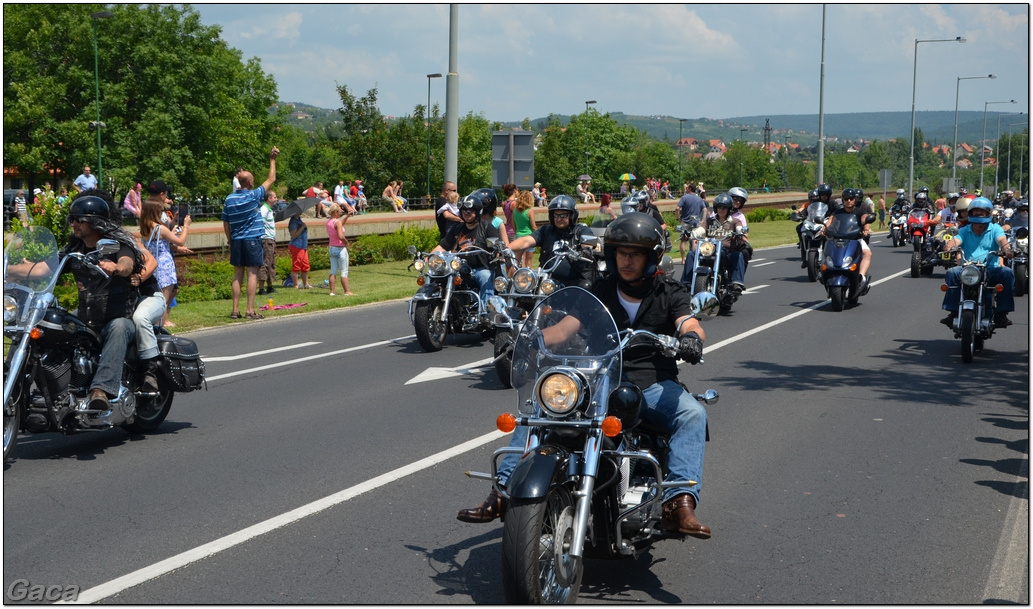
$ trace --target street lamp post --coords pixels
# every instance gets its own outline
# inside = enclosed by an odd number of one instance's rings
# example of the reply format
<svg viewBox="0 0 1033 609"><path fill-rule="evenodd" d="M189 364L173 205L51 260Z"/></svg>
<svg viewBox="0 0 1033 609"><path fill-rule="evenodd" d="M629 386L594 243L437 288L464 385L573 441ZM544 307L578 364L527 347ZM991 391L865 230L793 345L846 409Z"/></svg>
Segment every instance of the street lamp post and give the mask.
<svg viewBox="0 0 1033 609"><path fill-rule="evenodd" d="M967 40L960 36L953 39L919 40L915 40L913 79L912 109L911 114L910 141L909 175L908 186L908 196L912 195L914 171L914 150L915 144L914 140L915 122L915 105L917 81L917 52L919 43L928 42L956 42L963 43Z"/></svg>
<svg viewBox="0 0 1033 609"><path fill-rule="evenodd" d="M426 126L427 132L427 153L426 160L427 172L426 193L428 204L430 201L431 192L430 185L430 158L431 136L430 114L431 92L431 79L443 77L441 73L427 74L428 84L428 100L426 113L427 117L427 122Z"/></svg>
<svg viewBox="0 0 1033 609"><path fill-rule="evenodd" d="M110 18L114 16L112 12L106 11L96 12L91 14L91 19L93 39L93 45L95 60L95 89L96 111L96 120L92 126L96 129L96 138L97 154L98 158L97 165L96 177L99 187L103 185L102 178L101 128L105 125L100 121L99 90L99 59L97 39L97 20Z"/></svg>
<svg viewBox="0 0 1033 609"><path fill-rule="evenodd" d="M995 197L999 190L999 171L1000 159L999 155L1000 141L1000 134L1001 124L1000 119L1005 116L1014 116L1024 114L1021 112L1014 113L1006 113L998 115L998 123L995 153L995 174L994 191ZM1009 142L1009 164L1010 162L1010 140Z"/></svg>
<svg viewBox="0 0 1033 609"><path fill-rule="evenodd" d="M950 190L957 191L956 179L958 136L958 113L959 105L960 81L970 79L981 79L985 78L994 79L997 77L993 74L987 76L961 77L957 77L956 92L956 102L954 126L954 142L952 150L952 185Z"/></svg>
<svg viewBox="0 0 1033 609"><path fill-rule="evenodd" d="M589 106L595 104L597 100L589 100L585 101L586 109L586 122L585 126L586 134L585 163L585 174L589 176L589 163L590 133L588 127L588 118Z"/></svg>
<svg viewBox="0 0 1033 609"><path fill-rule="evenodd" d="M980 183L979 185L980 195L984 184L984 179L983 175L985 160L986 114L988 105L995 104L1016 103L1014 99L1006 101L996 101L994 102L986 101L984 105L983 133L980 145L980 156L981 160L980 167Z"/></svg>
<svg viewBox="0 0 1033 609"><path fill-rule="evenodd" d="M683 125L688 119L679 119L679 138L678 145L675 147L678 154L679 164L679 185L682 189L684 195L684 190L683 161L682 139L683 135Z"/></svg>
<svg viewBox="0 0 1033 609"><path fill-rule="evenodd" d="M785 186L788 190L789 185L788 170L788 157L789 155L788 142L792 137L789 135L783 135L784 143L784 178Z"/></svg>

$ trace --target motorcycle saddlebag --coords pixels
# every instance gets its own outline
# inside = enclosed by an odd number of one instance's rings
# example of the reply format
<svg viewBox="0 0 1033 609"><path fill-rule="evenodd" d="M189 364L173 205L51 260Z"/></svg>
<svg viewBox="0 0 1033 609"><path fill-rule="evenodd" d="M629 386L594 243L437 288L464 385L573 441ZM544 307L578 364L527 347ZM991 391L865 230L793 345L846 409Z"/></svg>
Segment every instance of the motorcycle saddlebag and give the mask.
<svg viewBox="0 0 1033 609"><path fill-rule="evenodd" d="M159 353L159 359L163 373L170 383L175 392L190 392L200 388L204 382L204 364L200 357L198 348L195 342L187 338L173 335L157 334L157 338Z"/></svg>

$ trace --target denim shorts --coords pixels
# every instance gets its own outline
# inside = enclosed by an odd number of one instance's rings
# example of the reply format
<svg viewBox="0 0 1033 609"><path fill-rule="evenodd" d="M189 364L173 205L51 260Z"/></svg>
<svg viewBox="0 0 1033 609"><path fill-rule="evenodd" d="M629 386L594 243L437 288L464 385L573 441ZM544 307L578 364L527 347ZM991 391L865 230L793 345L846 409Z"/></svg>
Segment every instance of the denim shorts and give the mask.
<svg viewBox="0 0 1033 609"><path fill-rule="evenodd" d="M263 265L264 261L264 250L260 238L247 238L245 239L235 239L231 241L230 262L233 267L259 267Z"/></svg>

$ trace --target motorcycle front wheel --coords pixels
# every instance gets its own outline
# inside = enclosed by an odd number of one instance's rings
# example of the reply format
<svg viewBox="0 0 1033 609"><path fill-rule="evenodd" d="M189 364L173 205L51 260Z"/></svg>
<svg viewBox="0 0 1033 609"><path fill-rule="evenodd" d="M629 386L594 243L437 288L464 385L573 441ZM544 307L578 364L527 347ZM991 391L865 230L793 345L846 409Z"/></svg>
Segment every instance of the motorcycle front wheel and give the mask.
<svg viewBox="0 0 1033 609"><path fill-rule="evenodd" d="M447 325L442 322L442 301L422 301L417 304L414 313L414 327L418 341L422 348L428 352L440 351L444 345L448 330Z"/></svg>
<svg viewBox="0 0 1033 609"><path fill-rule="evenodd" d="M156 431L166 418L170 410L174 396L174 391L167 389L161 389L156 396L138 396L133 422L125 426L127 430L137 433L150 433Z"/></svg>
<svg viewBox="0 0 1033 609"><path fill-rule="evenodd" d="M838 312L842 311L844 309L845 301L845 286L833 286L829 288L829 294L831 301L833 311Z"/></svg>
<svg viewBox="0 0 1033 609"><path fill-rule="evenodd" d="M511 371L512 373L512 335L510 329L500 329L495 332L494 344L495 368L499 379L505 388L512 388Z"/></svg>
<svg viewBox="0 0 1033 609"><path fill-rule="evenodd" d="M807 264L808 278L811 283L817 281L819 273L819 268L818 251L810 251L807 256Z"/></svg>
<svg viewBox="0 0 1033 609"><path fill-rule="evenodd" d="M965 363L972 363L976 342L975 335L975 326L974 311L970 310L962 311L960 322L960 329L962 344L962 358Z"/></svg>
<svg viewBox="0 0 1033 609"><path fill-rule="evenodd" d="M12 453L17 441L18 432L20 427L20 421L21 409L19 401L13 395L11 400L4 405L4 412L3 419L4 423L3 432L3 461L6 462ZM7 378L7 367L5 364L4 371L4 377ZM16 386L15 391L20 391Z"/></svg>
<svg viewBox="0 0 1033 609"><path fill-rule="evenodd" d="M574 534L575 501L568 488L554 485L547 493L544 499L512 500L507 513L502 537L502 578L506 602L510 604L576 604L583 572L583 560L569 555Z"/></svg>
<svg viewBox="0 0 1033 609"><path fill-rule="evenodd" d="M920 251L914 251L912 255L910 267L910 276L913 278L917 278L920 276L921 268L921 261L922 257Z"/></svg>
<svg viewBox="0 0 1033 609"><path fill-rule="evenodd" d="M1028 273L1028 266L1024 263L1020 263L1014 265L1014 275L1015 279L1013 292L1015 297L1020 297L1028 293L1029 282Z"/></svg>

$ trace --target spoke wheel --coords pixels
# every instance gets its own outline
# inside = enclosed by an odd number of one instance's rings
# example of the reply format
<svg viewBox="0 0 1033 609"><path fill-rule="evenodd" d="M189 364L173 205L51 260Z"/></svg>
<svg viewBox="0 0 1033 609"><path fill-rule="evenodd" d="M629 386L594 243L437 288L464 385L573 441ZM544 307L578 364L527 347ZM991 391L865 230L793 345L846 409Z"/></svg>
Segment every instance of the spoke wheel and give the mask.
<svg viewBox="0 0 1033 609"><path fill-rule="evenodd" d="M494 356L497 358L495 362L495 368L500 381L507 389L512 387L511 377L512 367L512 348L513 344L511 331L507 329L498 329L494 341Z"/></svg>
<svg viewBox="0 0 1033 609"><path fill-rule="evenodd" d="M553 486L543 499L511 501L503 531L502 548L502 571L503 587L507 603L516 604L571 604L576 602L581 583L583 568L582 560L569 555L574 534L573 530L575 507L573 497L565 486Z"/></svg>
<svg viewBox="0 0 1033 609"><path fill-rule="evenodd" d="M975 323L974 312L970 310L962 311L960 322L960 330L962 342L962 358L965 363L972 363L976 342L975 335Z"/></svg>

